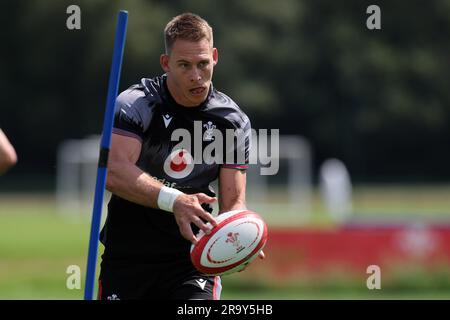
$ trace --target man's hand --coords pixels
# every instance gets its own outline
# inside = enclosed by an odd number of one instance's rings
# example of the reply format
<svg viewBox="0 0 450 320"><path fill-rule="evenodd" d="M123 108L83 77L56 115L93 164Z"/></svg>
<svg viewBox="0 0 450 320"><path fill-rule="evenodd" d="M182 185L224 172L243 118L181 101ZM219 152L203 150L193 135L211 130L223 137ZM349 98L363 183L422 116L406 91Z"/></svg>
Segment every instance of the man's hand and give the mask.
<svg viewBox="0 0 450 320"><path fill-rule="evenodd" d="M265 255L263 251L261 250L258 255L259 258L261 259L265 259ZM244 264L244 268L239 271L240 272L244 271L248 266L250 263L251 262L247 262Z"/></svg>
<svg viewBox="0 0 450 320"><path fill-rule="evenodd" d="M180 231L181 235L186 239L194 244L197 244L197 239L194 235L190 224L193 223L207 234L210 234L210 228L205 224L209 221L214 228L217 224L217 223L211 214L205 211L200 205L204 203L212 203L218 200L214 197L210 197L203 193L192 194L194 195L183 194L179 195L175 201L173 208L174 215ZM202 220L202 219L208 221L205 223Z"/></svg>

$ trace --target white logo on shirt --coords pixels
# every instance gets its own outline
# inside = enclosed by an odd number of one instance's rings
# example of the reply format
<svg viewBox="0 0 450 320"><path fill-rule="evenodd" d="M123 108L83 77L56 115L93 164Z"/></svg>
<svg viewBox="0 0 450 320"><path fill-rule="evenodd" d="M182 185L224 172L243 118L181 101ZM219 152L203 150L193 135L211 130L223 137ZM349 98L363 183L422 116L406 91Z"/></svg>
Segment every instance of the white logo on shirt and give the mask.
<svg viewBox="0 0 450 320"><path fill-rule="evenodd" d="M213 135L214 131L215 128L216 130L216 125L215 125L210 121L208 121L207 124L205 124L202 126L206 128L206 130L204 134L204 141L210 141L214 139Z"/></svg>
<svg viewBox="0 0 450 320"><path fill-rule="evenodd" d="M204 279L200 279L196 280L197 283L202 290L204 290L206 284L206 280Z"/></svg>
<svg viewBox="0 0 450 320"><path fill-rule="evenodd" d="M165 124L166 129L168 127L172 119L172 116L168 115L170 114L167 114L163 115L163 119Z"/></svg>

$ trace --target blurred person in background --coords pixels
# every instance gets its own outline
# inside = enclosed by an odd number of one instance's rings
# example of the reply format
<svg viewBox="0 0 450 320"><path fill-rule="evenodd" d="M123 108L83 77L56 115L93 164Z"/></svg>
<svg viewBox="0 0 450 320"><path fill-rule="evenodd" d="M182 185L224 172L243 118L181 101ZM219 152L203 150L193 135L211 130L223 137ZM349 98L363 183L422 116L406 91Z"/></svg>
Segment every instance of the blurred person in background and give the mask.
<svg viewBox="0 0 450 320"><path fill-rule="evenodd" d="M16 164L17 160L17 156L16 152L14 148L3 131L0 128L0 175L4 173L9 169Z"/></svg>

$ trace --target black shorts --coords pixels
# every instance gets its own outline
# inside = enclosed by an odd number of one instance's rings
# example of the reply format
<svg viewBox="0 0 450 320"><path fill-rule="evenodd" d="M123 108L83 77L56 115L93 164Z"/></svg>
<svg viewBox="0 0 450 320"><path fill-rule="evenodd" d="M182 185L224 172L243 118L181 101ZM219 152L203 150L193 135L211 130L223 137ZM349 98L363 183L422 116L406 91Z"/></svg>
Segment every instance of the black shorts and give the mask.
<svg viewBox="0 0 450 320"><path fill-rule="evenodd" d="M219 276L208 276L204 275L195 269L190 262L183 262L147 264L114 263L102 261L99 280L98 300L134 300L143 299L166 300L219 300L221 291L221 280Z"/></svg>

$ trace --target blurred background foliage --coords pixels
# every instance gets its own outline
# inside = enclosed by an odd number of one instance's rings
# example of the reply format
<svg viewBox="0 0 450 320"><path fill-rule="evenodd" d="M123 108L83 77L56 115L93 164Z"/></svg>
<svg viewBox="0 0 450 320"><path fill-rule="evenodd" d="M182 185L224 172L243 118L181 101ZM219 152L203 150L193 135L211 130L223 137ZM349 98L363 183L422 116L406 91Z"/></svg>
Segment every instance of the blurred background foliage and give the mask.
<svg viewBox="0 0 450 320"><path fill-rule="evenodd" d="M160 74L159 56L163 49L163 28L170 18L184 11L195 12L205 17L214 29L215 45L219 50L219 63L215 71L215 86L229 95L249 114L254 128L280 128L280 134L300 134L309 139L313 147L315 169L325 158L338 157L347 165L353 180L358 182L421 181L447 181L450 177L450 125L450 92L447 87L450 82L449 48L450 26L450 3L444 0L424 1L376 1L382 12L382 29L373 31L366 28L368 2L355 0L341 2L304 0L188 1L179 0L167 2L143 0L119 1L100 0L92 1L41 1L21 0L8 2L8 13L1 17L2 47L0 54L1 117L0 125L10 138L19 153L20 163L1 180L9 181L7 189L24 188L24 182L34 177L40 181L39 187L52 187L55 172L57 147L63 140L101 133L117 10L129 10L129 25L120 91L143 78ZM66 7L75 3L81 7L81 30L67 30L66 25Z"/></svg>

